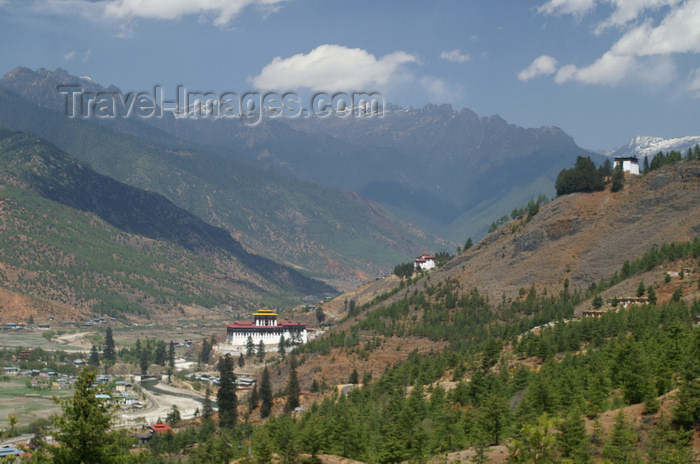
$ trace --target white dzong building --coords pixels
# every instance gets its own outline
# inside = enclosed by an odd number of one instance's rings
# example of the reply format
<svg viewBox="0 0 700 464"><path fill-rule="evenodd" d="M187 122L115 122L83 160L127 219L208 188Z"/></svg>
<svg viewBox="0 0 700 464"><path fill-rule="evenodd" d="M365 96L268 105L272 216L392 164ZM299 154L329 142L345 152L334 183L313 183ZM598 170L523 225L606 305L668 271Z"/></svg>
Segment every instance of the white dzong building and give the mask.
<svg viewBox="0 0 700 464"><path fill-rule="evenodd" d="M432 269L436 267L435 257L425 252L422 256L416 258L414 264L414 269L419 269L425 271Z"/></svg>
<svg viewBox="0 0 700 464"><path fill-rule="evenodd" d="M254 320L245 322L239 321L227 325L227 343L234 346L245 347L250 337L256 346L262 341L269 350L272 346L276 350L282 336L286 339L295 344L306 343L308 339L308 333L314 329L307 328L306 324L277 320L278 314L269 309L261 309L253 314Z"/></svg>
<svg viewBox="0 0 700 464"><path fill-rule="evenodd" d="M639 164L639 159L635 156L628 156L624 157L615 157L613 168L620 164L622 165L623 172L628 172L635 175L640 175Z"/></svg>

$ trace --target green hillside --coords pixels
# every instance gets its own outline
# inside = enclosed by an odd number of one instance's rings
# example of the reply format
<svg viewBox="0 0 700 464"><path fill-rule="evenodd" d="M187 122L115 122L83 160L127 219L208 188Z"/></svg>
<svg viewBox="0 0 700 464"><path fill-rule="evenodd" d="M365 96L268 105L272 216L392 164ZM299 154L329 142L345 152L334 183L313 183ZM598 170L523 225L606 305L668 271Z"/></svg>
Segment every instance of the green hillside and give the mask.
<svg viewBox="0 0 700 464"><path fill-rule="evenodd" d="M166 310L180 304L194 304L207 307L225 303L252 307L263 302L331 291L327 286L263 257L249 253L224 230L210 225L174 205L162 196L134 188L99 174L65 154L52 145L30 134L18 134L2 129L0 133L0 177L3 206L3 227L0 233L0 261L3 265L2 286L12 291L98 313L116 314L122 312L149 315L153 309Z"/></svg>

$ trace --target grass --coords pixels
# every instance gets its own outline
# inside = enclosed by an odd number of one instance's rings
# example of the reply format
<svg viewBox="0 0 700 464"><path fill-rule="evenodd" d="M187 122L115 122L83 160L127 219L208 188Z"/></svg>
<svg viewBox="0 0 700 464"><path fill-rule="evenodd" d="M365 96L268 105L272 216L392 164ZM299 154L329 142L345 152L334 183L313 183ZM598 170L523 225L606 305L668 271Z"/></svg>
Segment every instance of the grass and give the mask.
<svg viewBox="0 0 700 464"><path fill-rule="evenodd" d="M44 350L51 351L64 350L62 351L77 350L82 350L85 348L77 345L66 345L60 344L47 340L41 336L42 332L34 331L32 332L20 331L14 332L0 332L0 348L8 348L23 347L29 349L40 348Z"/></svg>
<svg viewBox="0 0 700 464"><path fill-rule="evenodd" d="M60 410L59 406L54 402L54 397L63 398L70 397L73 393L72 389L57 390L57 389L41 391L26 387L26 378L18 378L7 381L0 381L0 427L8 427L7 418L10 414L16 415L18 419L18 427L24 426L29 424L38 418L43 417L47 417ZM29 397L25 395L40 395Z"/></svg>

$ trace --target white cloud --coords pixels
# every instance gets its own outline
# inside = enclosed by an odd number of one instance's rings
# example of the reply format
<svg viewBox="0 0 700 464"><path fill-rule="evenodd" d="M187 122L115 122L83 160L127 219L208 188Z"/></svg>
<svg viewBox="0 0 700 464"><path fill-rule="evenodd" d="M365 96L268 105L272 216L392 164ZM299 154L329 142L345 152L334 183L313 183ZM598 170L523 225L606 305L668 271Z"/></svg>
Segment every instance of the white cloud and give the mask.
<svg viewBox="0 0 700 464"><path fill-rule="evenodd" d="M695 70L691 71L689 77L687 86L688 90L692 92L696 98L700 98L700 68L696 68Z"/></svg>
<svg viewBox="0 0 700 464"><path fill-rule="evenodd" d="M595 0L550 0L538 8L538 12L552 15L563 14L569 14L580 17L584 15L595 8Z"/></svg>
<svg viewBox="0 0 700 464"><path fill-rule="evenodd" d="M526 81L539 76L553 74L557 68L557 60L550 56L546 55L542 55L535 59L529 66L518 73L518 79L522 81Z"/></svg>
<svg viewBox="0 0 700 464"><path fill-rule="evenodd" d="M64 60L68 61L74 58L76 54L77 53L73 50L63 55L64 59Z"/></svg>
<svg viewBox="0 0 700 464"><path fill-rule="evenodd" d="M136 18L161 19L172 20L188 15L214 15L214 25L223 26L228 24L246 8L250 6L256 6L266 9L273 9L285 0L104 0L104 16L121 19Z"/></svg>
<svg viewBox="0 0 700 464"><path fill-rule="evenodd" d="M590 65L582 68L572 65L567 65L561 68L555 77L555 82L561 84L573 80L587 84L615 86L626 80L632 80L653 86L667 85L675 76L675 65L669 57L659 56L640 59L631 55L617 55L609 51Z"/></svg>
<svg viewBox="0 0 700 464"><path fill-rule="evenodd" d="M456 49L449 51L442 51L439 58L453 62L462 63L466 62L470 60L470 55L462 53L460 49Z"/></svg>
<svg viewBox="0 0 700 464"><path fill-rule="evenodd" d="M577 66L570 64L564 66L560 68L556 75L554 79L557 84L562 84L570 80L574 79L577 71Z"/></svg>
<svg viewBox="0 0 700 464"><path fill-rule="evenodd" d="M129 22L138 19L176 20L186 16L197 15L206 20L210 20L219 27L225 27L248 7L257 7L266 13L276 11L285 0L33 0L32 5L35 11L59 14L78 14L92 20L101 19L125 21ZM118 35L121 37L128 37L132 35L131 26L128 22Z"/></svg>
<svg viewBox="0 0 700 464"><path fill-rule="evenodd" d="M593 11L600 5L612 8L611 13L595 25L594 31L597 35L610 28L618 29L620 36L607 52L590 64L582 67L571 64L564 65L556 74L554 80L558 85L571 80L589 84L614 86L624 81L633 80L656 86L668 84L676 77L676 67L672 55L680 53L700 53L700 0L549 0L538 8L539 12L552 15L569 14L579 18ZM523 69L519 75L528 76Z"/></svg>
<svg viewBox="0 0 700 464"><path fill-rule="evenodd" d="M650 20L626 33L612 48L618 53L635 54L639 56L676 53L700 53L700 0L691 0L672 10L666 15L658 26L653 26Z"/></svg>
<svg viewBox="0 0 700 464"><path fill-rule="evenodd" d="M372 90L380 90L388 86L396 80L405 77L406 72L401 65L419 62L416 57L403 51L397 51L386 55L378 59L372 54L362 49L330 44L324 44L305 54L301 53L287 58L276 57L261 70L260 74L250 79L257 89L278 90L287 90L305 88L319 91Z"/></svg>
<svg viewBox="0 0 700 464"><path fill-rule="evenodd" d="M617 55L607 51L603 56L599 58L589 66L576 70L572 77L581 82L589 84L617 85L624 79L635 65L635 57L627 55Z"/></svg>
<svg viewBox="0 0 700 464"><path fill-rule="evenodd" d="M92 53L91 49L87 49L83 57L83 61L88 61L90 58L92 54Z"/></svg>
<svg viewBox="0 0 700 464"><path fill-rule="evenodd" d="M419 81L425 90L431 102L438 103L451 103L464 97L464 90L458 85L449 83L441 79L434 76L425 76Z"/></svg>

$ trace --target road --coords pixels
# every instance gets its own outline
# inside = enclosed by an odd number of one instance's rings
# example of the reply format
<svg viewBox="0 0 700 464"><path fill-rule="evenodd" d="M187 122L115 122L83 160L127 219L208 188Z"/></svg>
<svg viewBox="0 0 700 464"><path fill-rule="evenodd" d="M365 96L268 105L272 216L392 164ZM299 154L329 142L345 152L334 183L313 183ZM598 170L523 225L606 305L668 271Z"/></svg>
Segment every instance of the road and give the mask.
<svg viewBox="0 0 700 464"><path fill-rule="evenodd" d="M126 427L155 424L158 420L164 421L168 415L172 410L172 406L176 405L180 412L182 419L188 419L194 417L195 410L199 410L201 413L203 397L192 392L193 391L178 388L163 382L155 383L142 383L142 390L151 405L142 409L136 409L118 414L117 413L115 426Z"/></svg>

